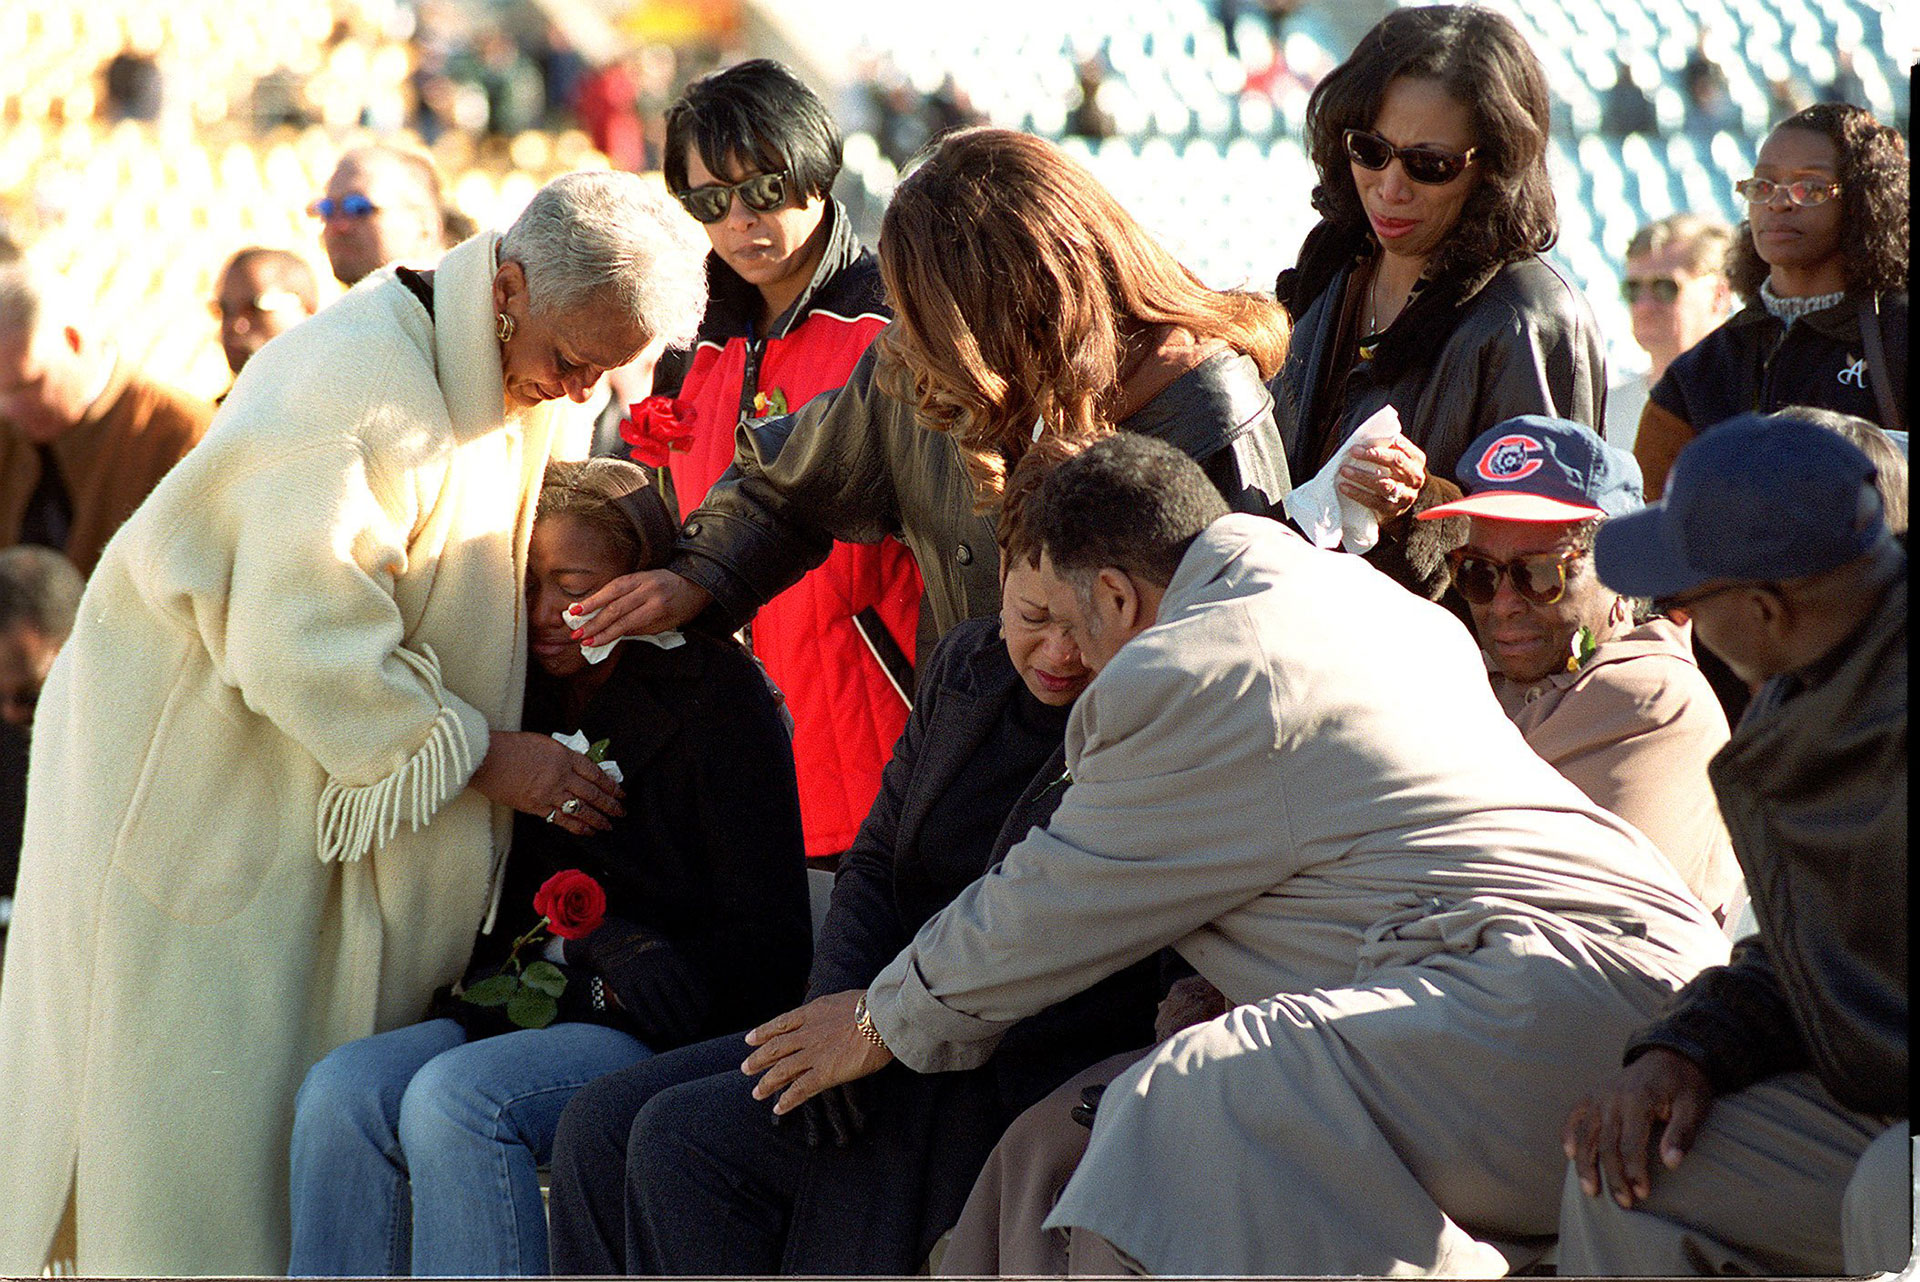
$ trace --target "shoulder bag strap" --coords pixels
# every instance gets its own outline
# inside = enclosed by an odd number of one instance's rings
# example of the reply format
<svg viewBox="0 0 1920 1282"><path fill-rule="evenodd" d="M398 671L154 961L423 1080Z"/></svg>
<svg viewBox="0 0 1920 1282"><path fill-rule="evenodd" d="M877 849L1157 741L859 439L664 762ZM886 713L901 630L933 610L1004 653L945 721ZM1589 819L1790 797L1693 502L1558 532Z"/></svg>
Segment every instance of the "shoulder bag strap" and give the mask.
<svg viewBox="0 0 1920 1282"><path fill-rule="evenodd" d="M1906 424L1893 393L1886 367L1886 355L1881 332L1877 295L1869 294L1858 301L1858 322L1866 352L1869 377L1880 413L1883 429L1890 431L1905 431Z"/></svg>

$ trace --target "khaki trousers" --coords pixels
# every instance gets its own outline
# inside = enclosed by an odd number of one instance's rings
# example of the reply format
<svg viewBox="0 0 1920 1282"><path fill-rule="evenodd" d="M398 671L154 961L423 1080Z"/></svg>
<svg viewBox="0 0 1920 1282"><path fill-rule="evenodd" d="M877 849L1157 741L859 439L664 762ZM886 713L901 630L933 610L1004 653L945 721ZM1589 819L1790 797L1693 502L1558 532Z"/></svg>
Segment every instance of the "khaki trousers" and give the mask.
<svg viewBox="0 0 1920 1282"><path fill-rule="evenodd" d="M1842 1108L1811 1073L1798 1072L1775 1077L1716 1100L1683 1162L1671 1171L1656 1167L1651 1196L1627 1211L1604 1195L1588 1199L1569 1169L1563 1189L1558 1270L1563 1275L1836 1275L1899 1270L1912 1253L1910 1148L1906 1121L1897 1124Z"/></svg>

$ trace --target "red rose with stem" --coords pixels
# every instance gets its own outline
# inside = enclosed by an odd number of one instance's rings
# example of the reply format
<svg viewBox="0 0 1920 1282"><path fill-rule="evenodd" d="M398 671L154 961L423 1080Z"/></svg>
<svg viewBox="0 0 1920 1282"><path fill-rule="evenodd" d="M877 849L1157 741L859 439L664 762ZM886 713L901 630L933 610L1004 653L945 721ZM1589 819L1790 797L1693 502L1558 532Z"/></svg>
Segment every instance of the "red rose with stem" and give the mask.
<svg viewBox="0 0 1920 1282"><path fill-rule="evenodd" d="M575 868L555 873L534 893L533 906L542 917L529 931L514 940L505 963L496 974L461 992L462 999L480 1006L505 1006L509 1020L526 1029L545 1027L558 1016L558 998L565 991L567 976L545 959L522 965L519 952L549 929L560 938L574 940L585 938L603 923L607 904L604 890L593 877Z"/></svg>
<svg viewBox="0 0 1920 1282"><path fill-rule="evenodd" d="M697 412L691 404L661 394L630 404L628 418L620 425L620 436L631 446L634 461L648 467L665 467L669 451L686 452L691 446Z"/></svg>
<svg viewBox="0 0 1920 1282"><path fill-rule="evenodd" d="M606 910L606 897L603 889L594 878L576 868L553 874L533 896L533 906L556 936L571 940L581 939L602 925Z"/></svg>

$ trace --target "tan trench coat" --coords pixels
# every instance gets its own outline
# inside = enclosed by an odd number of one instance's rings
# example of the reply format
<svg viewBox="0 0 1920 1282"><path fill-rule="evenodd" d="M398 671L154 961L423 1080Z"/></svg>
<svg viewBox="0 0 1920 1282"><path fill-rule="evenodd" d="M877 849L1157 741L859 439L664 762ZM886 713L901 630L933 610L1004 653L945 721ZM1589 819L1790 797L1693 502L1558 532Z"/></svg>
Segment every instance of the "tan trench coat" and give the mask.
<svg viewBox="0 0 1920 1282"><path fill-rule="evenodd" d="M1398 587L1358 558L1317 550L1271 521L1230 514L1197 538L1161 600L1157 623L1123 647L1077 702L1066 736L1072 781L1054 817L928 923L868 990L871 1017L890 1050L920 1072L969 1067L985 1058L1009 1023L1162 946L1172 945L1239 1008L1171 1039L1103 1096L1089 1149L1049 1224L1093 1229L1157 1274L1499 1272L1505 1265L1480 1236L1553 1233L1560 1189L1559 1125L1574 1092L1613 1070L1626 1035L1701 967L1725 959L1727 940L1644 835L1596 805L1534 753L1491 695L1475 645L1455 618Z"/></svg>

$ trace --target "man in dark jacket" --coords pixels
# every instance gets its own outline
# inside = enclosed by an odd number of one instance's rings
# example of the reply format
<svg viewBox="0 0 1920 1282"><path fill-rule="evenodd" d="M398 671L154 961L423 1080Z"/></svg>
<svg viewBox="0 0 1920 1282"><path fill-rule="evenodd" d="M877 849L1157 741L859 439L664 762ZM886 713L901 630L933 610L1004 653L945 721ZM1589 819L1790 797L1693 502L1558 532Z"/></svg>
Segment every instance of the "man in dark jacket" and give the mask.
<svg viewBox="0 0 1920 1282"><path fill-rule="evenodd" d="M1564 1139L1573 1166L1563 1198L1559 1268L1568 1274L1852 1274L1899 1269L1911 1254L1907 940L1906 554L1887 531L1870 460L1839 436L1788 414L1740 416L1699 437L1678 457L1665 502L1607 524L1597 537L1596 568L1609 587L1688 611L1699 634L1748 682L1764 682L1729 743L1708 770L1751 892L1759 933L1739 942L1728 965L1706 970L1681 992L1663 1018L1628 1041L1625 1072L1571 1112Z"/></svg>

